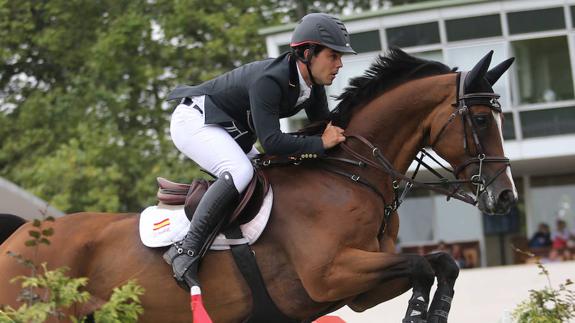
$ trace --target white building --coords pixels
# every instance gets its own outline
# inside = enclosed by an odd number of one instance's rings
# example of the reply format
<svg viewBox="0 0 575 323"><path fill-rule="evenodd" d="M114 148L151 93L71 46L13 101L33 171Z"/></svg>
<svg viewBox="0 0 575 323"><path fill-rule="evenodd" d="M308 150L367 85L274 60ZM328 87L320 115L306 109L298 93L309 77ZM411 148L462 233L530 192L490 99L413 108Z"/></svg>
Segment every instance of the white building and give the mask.
<svg viewBox="0 0 575 323"><path fill-rule="evenodd" d="M478 240L481 246L483 264L492 265L511 262L512 254L508 244L515 235L530 237L536 230L539 222L547 222L553 231L557 217L563 217L571 228L575 228L575 214L572 206L575 200L575 0L440 0L396 7L343 18L351 35L352 45L359 55L344 57L344 66L327 94L337 95L347 84L349 78L363 73L375 56L391 46L399 47L415 56L441 61L450 66L457 66L462 70L468 70L490 50L495 50L492 66L511 56L517 57L514 65L498 82L494 89L500 95L505 115L504 135L506 155L511 159L513 175L520 195L517 216L497 219L512 222L502 234L496 232L506 225L493 226L489 219L474 208L457 201L446 203L443 196L425 193L409 199L400 209L401 226L400 237L402 244L430 243L439 241ZM273 57L286 50L295 24L267 28L260 32L266 37L268 54ZM282 122L283 130L294 130L302 125L302 115Z"/></svg>

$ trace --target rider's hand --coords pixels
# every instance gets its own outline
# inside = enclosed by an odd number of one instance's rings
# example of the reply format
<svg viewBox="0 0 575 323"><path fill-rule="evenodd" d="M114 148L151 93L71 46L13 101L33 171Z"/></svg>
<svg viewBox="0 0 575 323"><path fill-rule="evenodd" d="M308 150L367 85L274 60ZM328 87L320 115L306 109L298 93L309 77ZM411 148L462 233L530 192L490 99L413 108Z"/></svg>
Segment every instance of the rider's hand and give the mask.
<svg viewBox="0 0 575 323"><path fill-rule="evenodd" d="M342 142L345 141L345 137L343 134L344 130L341 127L333 126L330 121L326 127L323 133L321 138L322 140L324 149L328 149L333 147Z"/></svg>

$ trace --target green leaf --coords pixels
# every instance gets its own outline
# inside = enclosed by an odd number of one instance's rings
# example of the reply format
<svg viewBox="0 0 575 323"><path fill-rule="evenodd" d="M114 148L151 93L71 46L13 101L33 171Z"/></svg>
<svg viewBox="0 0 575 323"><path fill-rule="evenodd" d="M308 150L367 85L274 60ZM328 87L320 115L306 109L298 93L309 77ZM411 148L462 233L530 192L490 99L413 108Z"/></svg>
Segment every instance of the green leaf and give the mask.
<svg viewBox="0 0 575 323"><path fill-rule="evenodd" d="M48 239L44 238L43 238L38 242L48 245L50 245L50 241Z"/></svg>
<svg viewBox="0 0 575 323"><path fill-rule="evenodd" d="M33 226L36 227L40 227L41 225L41 221L38 219L34 219L33 222Z"/></svg>
<svg viewBox="0 0 575 323"><path fill-rule="evenodd" d="M28 232L30 236L36 238L40 238L40 234L41 235L39 231L32 231L32 230Z"/></svg>
<svg viewBox="0 0 575 323"><path fill-rule="evenodd" d="M25 243L26 246L31 247L33 246L37 246L37 242L34 240L27 240Z"/></svg>
<svg viewBox="0 0 575 323"><path fill-rule="evenodd" d="M54 230L51 226L50 228L42 230L42 235L47 236L52 236L54 234Z"/></svg>

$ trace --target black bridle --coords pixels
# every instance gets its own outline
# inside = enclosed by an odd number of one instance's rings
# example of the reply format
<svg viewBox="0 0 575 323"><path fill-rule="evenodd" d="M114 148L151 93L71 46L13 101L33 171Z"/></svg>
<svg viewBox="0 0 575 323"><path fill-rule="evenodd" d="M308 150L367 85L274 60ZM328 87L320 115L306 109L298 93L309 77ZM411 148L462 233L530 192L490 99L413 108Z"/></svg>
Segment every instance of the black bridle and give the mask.
<svg viewBox="0 0 575 323"><path fill-rule="evenodd" d="M463 146L468 156L473 156L469 147L468 138L468 129L470 129L475 148L476 156L469 158L455 168L452 172L457 179L459 174L470 165L475 164L479 164L478 173L474 175L469 180L457 181L461 184L470 183L476 187L476 198L478 198L497 177L506 170L510 163L508 157L491 156L487 156L479 138L477 127L472 116L472 108L475 106L486 106L496 113L502 113L501 106L498 100L500 96L494 93L484 92L465 94L465 82L468 72L459 72L457 75L457 85L456 102L452 105L455 109L437 135L435 141L429 145L433 148L440 139L445 130L458 115L461 117L463 128ZM504 166L486 183L482 176L483 166L484 163L504 163Z"/></svg>

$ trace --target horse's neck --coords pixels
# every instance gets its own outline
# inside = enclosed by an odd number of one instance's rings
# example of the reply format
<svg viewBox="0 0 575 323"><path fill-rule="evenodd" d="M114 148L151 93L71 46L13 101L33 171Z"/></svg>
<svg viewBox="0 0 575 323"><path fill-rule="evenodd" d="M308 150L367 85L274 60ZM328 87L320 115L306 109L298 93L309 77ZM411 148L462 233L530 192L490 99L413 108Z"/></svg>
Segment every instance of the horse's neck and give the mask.
<svg viewBox="0 0 575 323"><path fill-rule="evenodd" d="M398 171L405 172L413 160L418 151L424 144L430 122L437 110L451 100L454 93L454 74L426 78L406 83L374 99L355 114L350 122L346 132L358 134L369 139L374 144L379 147L383 154L394 166Z"/></svg>

